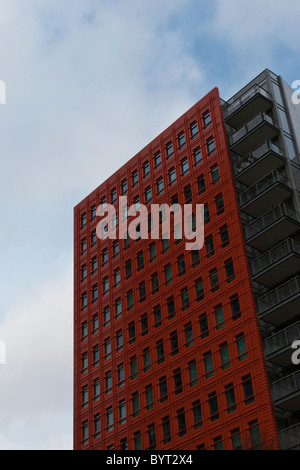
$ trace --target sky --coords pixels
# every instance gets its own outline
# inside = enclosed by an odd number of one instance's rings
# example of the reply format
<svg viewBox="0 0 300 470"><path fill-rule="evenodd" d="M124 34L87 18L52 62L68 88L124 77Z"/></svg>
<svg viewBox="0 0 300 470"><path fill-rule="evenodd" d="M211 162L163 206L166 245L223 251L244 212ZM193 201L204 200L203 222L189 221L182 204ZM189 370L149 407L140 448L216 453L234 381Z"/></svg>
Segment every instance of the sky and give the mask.
<svg viewBox="0 0 300 470"><path fill-rule="evenodd" d="M73 388L73 207L213 88L217 86L223 99L228 99L245 84L267 67L280 76L290 85L300 78L298 45L300 9L299 0L283 2L266 0L100 0L0 0L0 79L6 83L6 104L0 104L0 339L6 344L6 365L0 365L0 450L72 450Z"/></svg>

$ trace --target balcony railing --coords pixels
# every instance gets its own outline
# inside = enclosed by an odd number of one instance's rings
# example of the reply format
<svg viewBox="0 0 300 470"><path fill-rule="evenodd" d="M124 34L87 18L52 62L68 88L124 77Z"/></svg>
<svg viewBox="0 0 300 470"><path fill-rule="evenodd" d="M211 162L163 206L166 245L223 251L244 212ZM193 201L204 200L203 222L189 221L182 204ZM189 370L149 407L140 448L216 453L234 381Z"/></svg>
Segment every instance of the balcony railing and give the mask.
<svg viewBox="0 0 300 470"><path fill-rule="evenodd" d="M233 145L255 129L257 127L261 124L265 122L272 125L272 126L276 126L276 124L274 120L270 116L263 112L261 112L247 123L247 124L244 125L234 133L231 136L231 145Z"/></svg>
<svg viewBox="0 0 300 470"><path fill-rule="evenodd" d="M290 326L267 338L266 337L265 344L265 351L266 355L274 354L274 353L278 352L284 348L288 347L290 348L293 341L300 338L300 321Z"/></svg>
<svg viewBox="0 0 300 470"><path fill-rule="evenodd" d="M254 276L261 271L265 270L286 257L294 253L300 255L300 244L295 240L290 238L281 243L262 255L252 261L251 265L252 269L252 274Z"/></svg>
<svg viewBox="0 0 300 470"><path fill-rule="evenodd" d="M265 90L256 84L255 86L246 92L240 97L231 103L227 109L227 118L239 108L245 104L250 100L257 95L260 95L270 100L272 100L272 98L270 94Z"/></svg>
<svg viewBox="0 0 300 470"><path fill-rule="evenodd" d="M297 222L298 220L296 211L285 204L281 203L263 215L246 226L245 229L246 238L249 239L260 233L262 231L267 228L271 225L276 222L281 218L285 216L289 217Z"/></svg>
<svg viewBox="0 0 300 470"><path fill-rule="evenodd" d="M300 448L300 423L298 423L288 428L284 429L279 432L280 445L282 450L290 450L295 449L295 450Z"/></svg>
<svg viewBox="0 0 300 470"><path fill-rule="evenodd" d="M274 402L284 399L292 394L296 393L300 391L300 371L298 371L285 377L273 383L272 395Z"/></svg>
<svg viewBox="0 0 300 470"><path fill-rule="evenodd" d="M283 156L282 150L276 145L272 142L271 141L267 141L252 152L246 156L241 158L235 163L234 167L235 175L237 175L241 172L243 171L251 165L257 162L261 157L267 153L267 152L272 151L276 153L281 156Z"/></svg>
<svg viewBox="0 0 300 470"><path fill-rule="evenodd" d="M256 183L248 188L240 194L240 200L241 206L243 206L268 189L273 185L277 183L281 183L289 187L289 181L286 175L281 172L274 170Z"/></svg>
<svg viewBox="0 0 300 470"><path fill-rule="evenodd" d="M264 295L258 298L257 302L257 306L258 314L262 314L267 311L290 299L295 295L299 294L300 290L300 277L299 275L286 282L280 286Z"/></svg>

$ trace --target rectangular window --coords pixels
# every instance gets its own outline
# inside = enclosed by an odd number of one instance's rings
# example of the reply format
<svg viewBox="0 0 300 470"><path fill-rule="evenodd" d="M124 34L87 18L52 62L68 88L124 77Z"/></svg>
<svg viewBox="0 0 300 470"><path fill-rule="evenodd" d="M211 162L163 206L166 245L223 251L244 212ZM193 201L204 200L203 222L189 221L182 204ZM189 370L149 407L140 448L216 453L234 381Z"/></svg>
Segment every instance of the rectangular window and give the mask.
<svg viewBox="0 0 300 470"><path fill-rule="evenodd" d="M112 376L111 371L109 371L105 373L105 391L106 395L110 394L112 391Z"/></svg>
<svg viewBox="0 0 300 470"><path fill-rule="evenodd" d="M202 416L202 412L201 407L200 400L198 400L192 403L193 416L194 422L194 427L195 429L199 429L202 425L203 423Z"/></svg>
<svg viewBox="0 0 300 470"><path fill-rule="evenodd" d="M211 288L212 292L214 292L219 289L219 280L218 273L216 269L210 271L210 278Z"/></svg>
<svg viewBox="0 0 300 470"><path fill-rule="evenodd" d="M150 171L149 163L147 160L143 165L143 176L145 179L148 175L149 177Z"/></svg>
<svg viewBox="0 0 300 470"><path fill-rule="evenodd" d="M137 450L141 450L142 448L141 435L139 430L138 432L134 433L134 449Z"/></svg>
<svg viewBox="0 0 300 470"><path fill-rule="evenodd" d="M227 225L225 225L220 228L220 232L221 246L222 248L226 247L229 243L229 234L228 230Z"/></svg>
<svg viewBox="0 0 300 470"><path fill-rule="evenodd" d="M230 360L229 351L227 343L223 343L220 347L221 364L222 370L224 370L231 366Z"/></svg>
<svg viewBox="0 0 300 470"><path fill-rule="evenodd" d="M178 275L181 276L185 274L186 272L185 260L184 255L181 255L181 256L177 258L178 271Z"/></svg>
<svg viewBox="0 0 300 470"><path fill-rule="evenodd" d="M252 448L256 450L260 450L262 449L262 445L260 432L258 422L258 420L257 419L250 422L249 421L249 426L250 436L251 440Z"/></svg>
<svg viewBox="0 0 300 470"><path fill-rule="evenodd" d="M118 332L117 330L116 337L117 351L121 351L123 348L123 335L122 330L119 330Z"/></svg>
<svg viewBox="0 0 300 470"><path fill-rule="evenodd" d="M166 444L170 442L171 440L171 434L170 421L169 416L165 416L167 417L162 418L163 439L163 444Z"/></svg>
<svg viewBox="0 0 300 470"><path fill-rule="evenodd" d="M179 353L179 347L177 331L175 331L170 334L170 335L171 355L173 356Z"/></svg>
<svg viewBox="0 0 300 470"><path fill-rule="evenodd" d="M155 273L151 276L152 293L153 294L157 293L159 290L158 275L159 274Z"/></svg>
<svg viewBox="0 0 300 470"><path fill-rule="evenodd" d="M111 357L111 342L110 338L106 338L104 342L105 359L107 359Z"/></svg>
<svg viewBox="0 0 300 470"><path fill-rule="evenodd" d="M142 270L144 267L144 260L143 251L142 251L137 254L137 265L138 271Z"/></svg>
<svg viewBox="0 0 300 470"><path fill-rule="evenodd" d="M88 293L84 292L81 297L81 310L85 310L87 307L87 294Z"/></svg>
<svg viewBox="0 0 300 470"><path fill-rule="evenodd" d="M84 421L82 424L82 444L84 445L88 443L89 435L88 425L88 421Z"/></svg>
<svg viewBox="0 0 300 470"><path fill-rule="evenodd" d="M92 258L91 262L91 266L92 274L95 274L97 271L97 256L96 256Z"/></svg>
<svg viewBox="0 0 300 470"><path fill-rule="evenodd" d="M185 203L188 203L192 201L192 192L191 187L192 186L188 185L184 188L184 193Z"/></svg>
<svg viewBox="0 0 300 470"><path fill-rule="evenodd" d="M108 251L106 247L103 251L102 249L102 266L103 266L107 265L108 261Z"/></svg>
<svg viewBox="0 0 300 470"><path fill-rule="evenodd" d="M156 247L155 243L152 243L149 247L149 253L150 263L154 262L156 259Z"/></svg>
<svg viewBox="0 0 300 470"><path fill-rule="evenodd" d="M144 372L146 372L150 370L151 368L151 363L150 350L151 349L147 348L143 351L143 358Z"/></svg>
<svg viewBox="0 0 300 470"><path fill-rule="evenodd" d="M113 257L116 258L119 254L119 243L118 241L114 241L113 244Z"/></svg>
<svg viewBox="0 0 300 470"><path fill-rule="evenodd" d="M113 409L114 408L110 407L108 408L107 408L106 412L107 430L108 432L112 430L113 428Z"/></svg>
<svg viewBox="0 0 300 470"><path fill-rule="evenodd" d="M172 281L172 276L171 265L169 264L165 266L164 269L165 285L169 285Z"/></svg>
<svg viewBox="0 0 300 470"><path fill-rule="evenodd" d="M168 298L167 301L168 319L174 318L175 316L175 303L173 295L172 297Z"/></svg>
<svg viewBox="0 0 300 470"><path fill-rule="evenodd" d="M214 449L217 450L222 450L224 449L223 445L222 436L219 436L213 439L214 445Z"/></svg>
<svg viewBox="0 0 300 470"><path fill-rule="evenodd" d="M137 369L137 360L136 356L134 356L130 358L130 379L132 380L138 377Z"/></svg>
<svg viewBox="0 0 300 470"><path fill-rule="evenodd" d="M94 366L98 364L99 364L99 349L98 345L97 345L93 347L93 366Z"/></svg>
<svg viewBox="0 0 300 470"><path fill-rule="evenodd" d="M232 445L234 450L240 450L242 449L242 445L240 433L240 429L238 428L235 429L231 431L231 435Z"/></svg>
<svg viewBox="0 0 300 470"><path fill-rule="evenodd" d="M248 405L248 404L253 402L254 400L254 394L252 382L250 374L246 375L247 376L242 377L242 382L244 393L245 404Z"/></svg>
<svg viewBox="0 0 300 470"><path fill-rule="evenodd" d="M220 181L220 176L219 169L217 165L214 165L211 169L211 180L213 185Z"/></svg>
<svg viewBox="0 0 300 470"><path fill-rule="evenodd" d="M218 330L224 327L225 326L224 315L223 309L221 304L220 304L216 306L215 305L214 310L216 325L216 329Z"/></svg>
<svg viewBox="0 0 300 470"><path fill-rule="evenodd" d="M116 288L120 286L120 270L118 269L114 271L114 287Z"/></svg>
<svg viewBox="0 0 300 470"><path fill-rule="evenodd" d="M192 387L198 384L198 376L196 362L195 360L188 362L188 369L189 373L190 385Z"/></svg>
<svg viewBox="0 0 300 470"><path fill-rule="evenodd" d="M244 335L244 333L242 333L236 336L236 341L238 356L238 360L241 361L247 358L247 350L246 343Z"/></svg>
<svg viewBox="0 0 300 470"><path fill-rule="evenodd" d="M117 193L116 188L113 188L111 191L111 202L113 205L116 201L117 197Z"/></svg>
<svg viewBox="0 0 300 470"><path fill-rule="evenodd" d="M174 387L175 395L182 393L182 377L180 368L177 369L173 371L174 375L173 377L174 379Z"/></svg>
<svg viewBox="0 0 300 470"><path fill-rule="evenodd" d="M177 410L177 416L178 432L178 436L180 437L186 434L186 421L184 408Z"/></svg>
<svg viewBox="0 0 300 470"><path fill-rule="evenodd" d="M214 138L209 138L211 139L208 139L206 143L207 147L208 156L210 156L214 153L215 153L216 148L215 147L215 143Z"/></svg>
<svg viewBox="0 0 300 470"><path fill-rule="evenodd" d="M159 304L158 306L154 307L154 312L153 310L154 318L154 327L156 328L160 326L161 326L161 309Z"/></svg>
<svg viewBox="0 0 300 470"><path fill-rule="evenodd" d="M115 316L116 318L120 318L122 314L122 312L121 299L117 299L115 302Z"/></svg>
<svg viewBox="0 0 300 470"><path fill-rule="evenodd" d="M103 289L103 296L108 294L109 290L109 279L107 275L103 280L103 285L102 283Z"/></svg>
<svg viewBox="0 0 300 470"><path fill-rule="evenodd" d="M124 385L125 383L125 372L124 365L123 363L119 365L118 364L117 371L118 383L118 387L120 387Z"/></svg>
<svg viewBox="0 0 300 470"><path fill-rule="evenodd" d="M121 194L124 195L127 193L127 181L125 178L123 181L122 179L121 186Z"/></svg>
<svg viewBox="0 0 300 470"><path fill-rule="evenodd" d="M146 188L145 193L145 203L148 204L152 201L152 198L151 187L147 187L149 188Z"/></svg>
<svg viewBox="0 0 300 470"><path fill-rule="evenodd" d="M82 408L86 408L88 405L88 387L87 385L82 388Z"/></svg>
<svg viewBox="0 0 300 470"><path fill-rule="evenodd" d="M154 405L153 400L153 393L152 386L151 384L145 387L146 403L146 410L148 410L152 409Z"/></svg>
<svg viewBox="0 0 300 470"><path fill-rule="evenodd" d="M195 149L193 153L194 161L195 166L199 165L202 161L202 157L200 148L199 147Z"/></svg>
<svg viewBox="0 0 300 470"><path fill-rule="evenodd" d="M139 284L139 299L140 303L144 302L146 299L146 288L145 281L143 281L143 282Z"/></svg>
<svg viewBox="0 0 300 470"><path fill-rule="evenodd" d="M164 182L162 177L160 177L157 181L156 183L157 187L157 194L159 195L163 193L164 189Z"/></svg>
<svg viewBox="0 0 300 470"><path fill-rule="evenodd" d="M214 421L219 418L218 400L217 399L216 392L214 392L208 395L209 400L210 416L210 420L213 421Z"/></svg>
<svg viewBox="0 0 300 470"><path fill-rule="evenodd" d="M170 142L166 145L166 149L167 159L171 158L173 154L173 147L172 142Z"/></svg>
<svg viewBox="0 0 300 470"><path fill-rule="evenodd" d="M181 290L181 296L182 310L185 310L189 308L190 307L189 300L189 295L188 290L189 289L185 288Z"/></svg>
<svg viewBox="0 0 300 470"><path fill-rule="evenodd" d="M226 277L227 283L231 282L235 279L235 275L233 262L231 258L225 261L225 267Z"/></svg>
<svg viewBox="0 0 300 470"><path fill-rule="evenodd" d="M120 425L124 424L126 421L126 405L125 400L123 400L119 402L119 421Z"/></svg>
<svg viewBox="0 0 300 470"><path fill-rule="evenodd" d="M185 137L184 132L181 132L178 136L178 143L179 149L183 148L185 145Z"/></svg>
<svg viewBox="0 0 300 470"><path fill-rule="evenodd" d="M128 293L127 291L127 310L129 310L133 309L134 303L133 296L133 292L131 289Z"/></svg>
<svg viewBox="0 0 300 470"><path fill-rule="evenodd" d="M175 168L171 168L168 172L169 182L170 185L173 185L176 181L176 175Z"/></svg>
<svg viewBox="0 0 300 470"><path fill-rule="evenodd" d="M206 191L206 187L205 178L203 174L197 178L198 191L199 195L204 193Z"/></svg>
<svg viewBox="0 0 300 470"><path fill-rule="evenodd" d="M204 293L203 282L202 278L195 280L195 285L196 299L198 302L204 299Z"/></svg>
<svg viewBox="0 0 300 470"><path fill-rule="evenodd" d="M236 410L236 401L233 383L231 383L226 386L225 385L225 390L227 406L227 412L230 413Z"/></svg>
<svg viewBox="0 0 300 470"><path fill-rule="evenodd" d="M81 328L81 340L84 341L87 339L88 328L87 321L86 321L82 323Z"/></svg>
<svg viewBox="0 0 300 470"><path fill-rule="evenodd" d="M93 397L94 401L98 401L100 398L100 382L99 378L98 378L94 380L93 387Z"/></svg>
<svg viewBox="0 0 300 470"><path fill-rule="evenodd" d="M136 393L132 394L132 406L133 418L139 416L140 412L140 410L139 397L138 392L134 392Z"/></svg>
<svg viewBox="0 0 300 470"><path fill-rule="evenodd" d="M81 245L81 254L82 254L86 253L87 247L87 242L85 237L83 240L82 238Z"/></svg>
<svg viewBox="0 0 300 470"><path fill-rule="evenodd" d="M126 280L130 278L132 275L132 269L131 260L127 260L125 263L125 270Z"/></svg>
<svg viewBox="0 0 300 470"><path fill-rule="evenodd" d="M241 312L239 300L238 296L237 294L231 297L230 296L230 301L232 316L233 320L235 320L241 317Z"/></svg>
<svg viewBox="0 0 300 470"><path fill-rule="evenodd" d="M149 449L155 449L156 447L156 439L155 426L156 425L152 424L148 426L148 441Z"/></svg>
<svg viewBox="0 0 300 470"><path fill-rule="evenodd" d="M207 315L208 314L204 313L203 314L199 316L200 335L201 339L203 339L209 336L209 329L208 324Z"/></svg>
<svg viewBox="0 0 300 470"><path fill-rule="evenodd" d="M88 369L88 357L87 353L83 353L85 354L82 354L82 360L81 358L82 366L82 374L86 373Z"/></svg>
<svg viewBox="0 0 300 470"><path fill-rule="evenodd" d="M181 161L181 170L182 176L184 176L189 173L189 168L188 159L186 158Z"/></svg>
<svg viewBox="0 0 300 470"><path fill-rule="evenodd" d="M169 240L166 238L162 238L162 253L166 253L169 249Z"/></svg>
<svg viewBox="0 0 300 470"><path fill-rule="evenodd" d="M132 174L132 185L133 187L137 185L138 183L138 173L136 169Z"/></svg>
<svg viewBox="0 0 300 470"><path fill-rule="evenodd" d="M146 313L141 316L141 335L144 336L147 334L148 334L148 318L147 313Z"/></svg>
<svg viewBox="0 0 300 470"><path fill-rule="evenodd" d="M212 356L210 351L205 354L204 355L205 374L206 378L209 378L213 376L214 375L213 364Z"/></svg>
<svg viewBox="0 0 300 470"><path fill-rule="evenodd" d="M161 156L159 152L155 154L154 157L154 161L155 169L156 169L161 166Z"/></svg>
<svg viewBox="0 0 300 470"><path fill-rule="evenodd" d="M104 317L104 326L105 326L109 325L110 321L110 311L109 306L105 306L107 307L104 307L103 313Z"/></svg>
<svg viewBox="0 0 300 470"><path fill-rule="evenodd" d="M81 229L85 228L86 224L86 213L83 213L81 216L80 221L81 219Z"/></svg>
<svg viewBox="0 0 300 470"><path fill-rule="evenodd" d="M134 321L131 321L128 326L128 330L129 344L130 344L134 343L136 338L135 325Z"/></svg>
<svg viewBox="0 0 300 470"><path fill-rule="evenodd" d="M198 131L197 122L195 121L191 123L190 127L191 139L195 138L198 134Z"/></svg>
<svg viewBox="0 0 300 470"><path fill-rule="evenodd" d="M92 318L92 331L94 335L97 331L98 332L99 323L98 320L98 314L95 314Z"/></svg>
<svg viewBox="0 0 300 470"><path fill-rule="evenodd" d="M192 324L190 321L188 324L184 325L184 329L185 335L186 346L187 348L193 345L194 344L193 331Z"/></svg>
<svg viewBox="0 0 300 470"><path fill-rule="evenodd" d="M160 401L162 403L167 400L168 400L167 383L166 377L164 376L159 379Z"/></svg>
<svg viewBox="0 0 300 470"><path fill-rule="evenodd" d="M217 215L219 215L224 212L224 203L223 196L224 195L220 194L219 195L215 197L215 202Z"/></svg>
<svg viewBox="0 0 300 470"><path fill-rule="evenodd" d="M163 340L161 340L156 343L157 359L157 363L159 364L163 362L164 362L165 358L164 351L164 347Z"/></svg>
<svg viewBox="0 0 300 470"><path fill-rule="evenodd" d="M215 251L214 250L214 245L213 236L211 235L207 237L206 236L205 242L206 250L206 254L207 258L208 258L214 255Z"/></svg>
<svg viewBox="0 0 300 470"><path fill-rule="evenodd" d="M208 111L203 114L203 119L204 129L208 128L211 124L211 119L210 112Z"/></svg>

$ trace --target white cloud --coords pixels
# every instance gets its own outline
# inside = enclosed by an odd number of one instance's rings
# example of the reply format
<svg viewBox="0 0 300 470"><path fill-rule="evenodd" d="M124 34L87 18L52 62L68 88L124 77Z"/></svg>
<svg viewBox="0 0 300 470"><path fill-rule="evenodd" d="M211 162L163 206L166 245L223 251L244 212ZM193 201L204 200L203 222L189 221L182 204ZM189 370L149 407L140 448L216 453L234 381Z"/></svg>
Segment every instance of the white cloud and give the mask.
<svg viewBox="0 0 300 470"><path fill-rule="evenodd" d="M0 386L1 390L0 413L1 418L0 443L0 449L33 449L66 448L72 448L72 357L73 339L72 316L72 267L65 255L56 263L59 274L55 280L42 282L29 297L19 299L0 324L1 338L6 343L6 364L1 366L0 373Z"/></svg>

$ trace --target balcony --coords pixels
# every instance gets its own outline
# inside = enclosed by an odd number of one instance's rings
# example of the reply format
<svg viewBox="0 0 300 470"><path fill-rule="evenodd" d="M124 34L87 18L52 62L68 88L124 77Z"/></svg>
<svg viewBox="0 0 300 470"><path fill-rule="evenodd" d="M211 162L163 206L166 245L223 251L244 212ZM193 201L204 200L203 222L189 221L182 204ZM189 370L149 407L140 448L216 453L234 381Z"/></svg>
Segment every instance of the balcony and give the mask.
<svg viewBox="0 0 300 470"><path fill-rule="evenodd" d="M265 339L265 355L267 360L282 367L287 367L291 365L291 355L294 350L291 350L291 346L294 340L300 340L300 321L292 325Z"/></svg>
<svg viewBox="0 0 300 470"><path fill-rule="evenodd" d="M249 186L253 184L258 180L273 170L281 168L285 163L285 159L280 148L270 141L267 141L245 157L241 158L235 163L234 168L235 178L240 182Z"/></svg>
<svg viewBox="0 0 300 470"><path fill-rule="evenodd" d="M272 394L273 401L275 406L282 409L292 412L299 411L300 407L300 370L283 378L273 383Z"/></svg>
<svg viewBox="0 0 300 470"><path fill-rule="evenodd" d="M239 127L241 123L249 121L250 119L261 111L267 111L271 109L272 105L272 98L270 94L265 90L256 84L255 86L246 92L240 97L238 98L229 105L226 111L226 115L225 120L229 125L235 128Z"/></svg>
<svg viewBox="0 0 300 470"><path fill-rule="evenodd" d="M254 217L257 217L266 212L276 205L287 200L292 196L293 192L289 184L287 176L278 170L274 170L254 184L242 192L239 197L240 201L240 207L242 211Z"/></svg>
<svg viewBox="0 0 300 470"><path fill-rule="evenodd" d="M279 437L281 450L299 450L300 448L300 423L297 424L292 426L288 428L284 429L279 432Z"/></svg>
<svg viewBox="0 0 300 470"><path fill-rule="evenodd" d="M248 154L259 146L263 144L267 140L273 140L278 133L278 129L274 120L268 115L262 112L261 112L246 124L231 135L229 141L231 150L240 155L244 156Z"/></svg>
<svg viewBox="0 0 300 470"><path fill-rule="evenodd" d="M251 246L261 251L264 251L279 243L281 241L295 234L300 228L300 223L298 219L296 211L288 206L284 203L281 203L257 219L249 223L245 228L246 243Z"/></svg>
<svg viewBox="0 0 300 470"><path fill-rule="evenodd" d="M272 287L286 280L286 278L294 276L300 271L300 245L296 240L289 238L262 255L254 259L251 263L251 268L253 280L268 287Z"/></svg>
<svg viewBox="0 0 300 470"><path fill-rule="evenodd" d="M290 320L300 313L300 276L296 276L278 287L257 299L257 311L260 319L269 323L277 326Z"/></svg>

